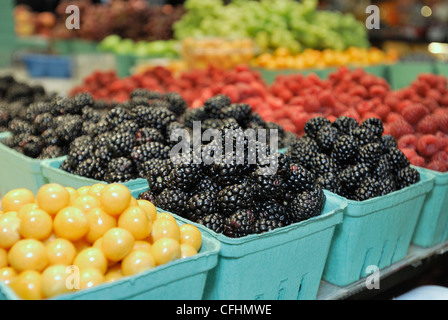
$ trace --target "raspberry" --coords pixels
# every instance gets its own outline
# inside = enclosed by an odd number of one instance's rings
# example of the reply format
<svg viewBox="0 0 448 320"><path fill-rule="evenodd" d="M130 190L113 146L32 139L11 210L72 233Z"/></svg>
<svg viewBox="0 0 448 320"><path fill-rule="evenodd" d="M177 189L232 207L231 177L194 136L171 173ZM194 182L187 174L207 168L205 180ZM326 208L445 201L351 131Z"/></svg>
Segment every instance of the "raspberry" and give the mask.
<svg viewBox="0 0 448 320"><path fill-rule="evenodd" d="M416 149L418 142L419 139L414 135L412 134L407 134L400 137L400 139L398 141L398 147L401 149L405 149L409 148L412 149Z"/></svg>
<svg viewBox="0 0 448 320"><path fill-rule="evenodd" d="M436 116L432 115L427 115L422 119L418 122L417 129L418 132L425 134L434 134L437 132L438 128L438 120Z"/></svg>
<svg viewBox="0 0 448 320"><path fill-rule="evenodd" d="M419 122L423 117L429 113L429 111L424 105L420 104L411 104L403 109L401 113L402 113L403 117L406 121L412 125L413 125Z"/></svg>
<svg viewBox="0 0 448 320"><path fill-rule="evenodd" d="M391 112L387 115L386 120L387 123L392 123L398 121L405 121L402 115L398 113L395 112Z"/></svg>
<svg viewBox="0 0 448 320"><path fill-rule="evenodd" d="M448 113L444 113L438 117L438 128L443 132L448 134Z"/></svg>
<svg viewBox="0 0 448 320"><path fill-rule="evenodd" d="M444 151L440 151L436 153L431 157L431 161L441 161L446 164L448 165L448 153L447 153Z"/></svg>
<svg viewBox="0 0 448 320"><path fill-rule="evenodd" d="M390 134L396 138L398 140L401 136L414 133L414 129L413 128L408 122L401 120L400 120L391 124L390 129Z"/></svg>
<svg viewBox="0 0 448 320"><path fill-rule="evenodd" d="M447 165L444 163L440 161L432 161L425 167L428 169L440 172L446 172L447 170Z"/></svg>
<svg viewBox="0 0 448 320"><path fill-rule="evenodd" d="M382 98L386 96L387 94L387 89L380 85L372 85L369 89L369 95L372 97L378 97Z"/></svg>
<svg viewBox="0 0 448 320"><path fill-rule="evenodd" d="M410 164L419 167L424 167L426 163L425 159L422 157L417 155L417 156L412 157L409 161L410 161Z"/></svg>
<svg viewBox="0 0 448 320"><path fill-rule="evenodd" d="M409 148L403 148L405 149L400 149L406 157L408 159L414 158L414 157L418 156L417 151L416 153L415 149Z"/></svg>
<svg viewBox="0 0 448 320"><path fill-rule="evenodd" d="M424 157L430 157L439 151L441 147L440 141L439 140L436 136L432 135L423 135L419 140L417 147L417 149L420 155Z"/></svg>
<svg viewBox="0 0 448 320"><path fill-rule="evenodd" d="M384 121L387 117L391 111L391 108L386 104L380 104L380 105L376 107L375 111L381 118Z"/></svg>

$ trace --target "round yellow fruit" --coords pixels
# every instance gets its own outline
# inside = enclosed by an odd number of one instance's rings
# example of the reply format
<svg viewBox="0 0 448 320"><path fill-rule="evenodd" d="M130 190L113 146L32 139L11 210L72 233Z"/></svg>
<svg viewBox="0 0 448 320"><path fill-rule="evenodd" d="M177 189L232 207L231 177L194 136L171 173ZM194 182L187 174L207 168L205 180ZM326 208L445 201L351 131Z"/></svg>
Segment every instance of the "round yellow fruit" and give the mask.
<svg viewBox="0 0 448 320"><path fill-rule="evenodd" d="M80 269L91 268L95 268L99 270L104 274L107 272L108 262L104 254L101 249L95 248L86 248L77 255L74 260L73 265L76 265Z"/></svg>
<svg viewBox="0 0 448 320"><path fill-rule="evenodd" d="M40 209L34 209L23 212L20 217L20 224L19 231L22 237L30 239L43 240L47 239L51 235L53 228L53 220L51 216L46 212Z"/></svg>
<svg viewBox="0 0 448 320"><path fill-rule="evenodd" d="M86 217L88 221L89 226L89 230L85 237L89 243L94 243L95 241L103 236L105 232L117 226L117 222L115 218L107 214L103 209L99 208L93 208L86 213Z"/></svg>
<svg viewBox="0 0 448 320"><path fill-rule="evenodd" d="M156 220L157 216L157 210L154 204L149 201L145 200L137 200L138 205L145 211L149 218L151 222L154 222Z"/></svg>
<svg viewBox="0 0 448 320"><path fill-rule="evenodd" d="M181 256L181 251L179 242L177 240L170 238L162 238L153 243L151 249L151 253L154 258L157 265L162 265L180 258Z"/></svg>
<svg viewBox="0 0 448 320"><path fill-rule="evenodd" d="M46 249L42 242L34 239L25 239L19 241L13 245L10 249L8 253L8 261L9 265L19 272L29 270L41 271L47 266L48 262L47 254Z"/></svg>
<svg viewBox="0 0 448 320"><path fill-rule="evenodd" d="M11 267L3 267L5 268L0 268L0 281L7 285L9 285L13 279L17 276L17 272Z"/></svg>
<svg viewBox="0 0 448 320"><path fill-rule="evenodd" d="M192 246L196 251L199 251L202 245L202 237L201 233L197 227L193 225L189 224L185 224L181 226L180 227L180 244L188 244Z"/></svg>
<svg viewBox="0 0 448 320"><path fill-rule="evenodd" d="M36 198L38 206L43 210L52 215L56 214L65 207L69 206L70 202L70 193L66 189L66 188L58 184L52 183L43 186L38 190Z"/></svg>
<svg viewBox="0 0 448 320"><path fill-rule="evenodd" d="M130 253L134 245L135 241L131 233L127 230L122 228L117 227L111 229L106 232L102 238L102 245L101 243L102 250L106 257L108 259L114 262L120 261Z"/></svg>
<svg viewBox="0 0 448 320"><path fill-rule="evenodd" d="M99 198L103 209L109 214L113 216L116 216L120 214L129 207L129 204L131 200L131 194L129 190L126 186L120 184L114 183L115 184L110 184L105 187L102 191L101 195Z"/></svg>
<svg viewBox="0 0 448 320"><path fill-rule="evenodd" d="M54 265L48 267L42 272L41 277L41 281L42 293L44 298L51 298L55 297L59 295L68 293L71 291L67 285L67 279L68 275L67 270L67 265Z"/></svg>
<svg viewBox="0 0 448 320"><path fill-rule="evenodd" d="M131 276L153 268L155 267L155 260L150 252L143 250L134 250L128 255L124 258L121 264L121 268L123 276Z"/></svg>
<svg viewBox="0 0 448 320"><path fill-rule="evenodd" d="M41 275L39 272L32 270L27 270L22 272L18 275L10 282L10 286L13 290L21 299L26 300L39 300L43 299L42 292L42 282Z"/></svg>
<svg viewBox="0 0 448 320"><path fill-rule="evenodd" d="M128 230L133 236L135 240L141 240L145 239L150 235L152 226L151 222L148 218L144 210L138 206L133 206L125 210L120 216L118 220L118 227Z"/></svg>
<svg viewBox="0 0 448 320"><path fill-rule="evenodd" d="M102 191L106 186L107 185L100 183L98 183L91 186L87 193L88 195L93 196L99 198L101 195Z"/></svg>
<svg viewBox="0 0 448 320"><path fill-rule="evenodd" d="M180 229L176 221L174 220L164 218L162 219L156 219L152 226L151 237L153 243L163 238L171 238L177 241L181 240L180 239Z"/></svg>
<svg viewBox="0 0 448 320"><path fill-rule="evenodd" d="M197 250L191 245L189 244L182 244L180 245L181 253L181 259L193 256L198 254Z"/></svg>
<svg viewBox="0 0 448 320"><path fill-rule="evenodd" d="M6 193L3 197L1 201L1 207L4 212L14 211L18 212L21 208L23 206L27 204L35 203L35 199L34 195L30 190L22 188L18 188L10 191Z"/></svg>
<svg viewBox="0 0 448 320"><path fill-rule="evenodd" d="M103 273L99 270L95 268L84 268L79 271L79 287L81 290L84 289L91 288L101 284L104 283L104 277Z"/></svg>
<svg viewBox="0 0 448 320"><path fill-rule="evenodd" d="M46 244L46 249L48 261L48 265L71 265L77 253L76 249L73 243L67 239L61 238L57 238Z"/></svg>
<svg viewBox="0 0 448 320"><path fill-rule="evenodd" d="M20 220L18 217L10 216L3 214L0 218L0 248L8 249L13 246L16 242L20 240L21 238L19 230L20 226Z"/></svg>
<svg viewBox="0 0 448 320"><path fill-rule="evenodd" d="M0 269L7 267L8 267L8 254L6 250L1 248L0 249Z"/></svg>
<svg viewBox="0 0 448 320"><path fill-rule="evenodd" d="M75 241L80 239L88 232L89 228L88 220L82 210L78 208L74 207L66 207L59 211L55 216L53 225L55 234L60 237L71 241Z"/></svg>
<svg viewBox="0 0 448 320"><path fill-rule="evenodd" d="M102 205L101 204L97 197L89 195L81 195L75 199L72 205L72 207L74 207L78 208L82 210L82 212L86 213L90 210L94 208L98 208Z"/></svg>
<svg viewBox="0 0 448 320"><path fill-rule="evenodd" d="M79 197L79 194L77 190L71 187L65 187L65 188L69 193L70 197L70 201L69 205L71 206L76 198Z"/></svg>

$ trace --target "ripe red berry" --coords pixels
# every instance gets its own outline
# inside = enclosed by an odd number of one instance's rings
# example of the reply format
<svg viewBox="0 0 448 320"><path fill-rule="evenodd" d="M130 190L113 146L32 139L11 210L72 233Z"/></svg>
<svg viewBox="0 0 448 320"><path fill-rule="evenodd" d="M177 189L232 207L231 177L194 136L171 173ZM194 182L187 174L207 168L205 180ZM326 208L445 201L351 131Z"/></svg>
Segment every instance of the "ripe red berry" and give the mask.
<svg viewBox="0 0 448 320"><path fill-rule="evenodd" d="M430 157L436 153L441 150L441 145L439 140L436 136L428 134L429 135L423 135L419 140L417 147L418 153L424 157Z"/></svg>
<svg viewBox="0 0 448 320"><path fill-rule="evenodd" d="M432 115L426 115L424 118L419 121L416 128L418 132L425 134L434 134L437 132L438 128L438 120L436 116Z"/></svg>
<svg viewBox="0 0 448 320"><path fill-rule="evenodd" d="M413 134L408 134L401 136L398 140L398 147L401 149L408 149L406 148L416 149L419 139Z"/></svg>
<svg viewBox="0 0 448 320"><path fill-rule="evenodd" d="M410 164L419 167L424 167L426 163L425 159L423 157L416 155L418 156L415 156L410 159L409 160Z"/></svg>
<svg viewBox="0 0 448 320"><path fill-rule="evenodd" d="M426 167L426 168L432 170L439 172L446 172L447 170L447 165L444 163L440 161L430 161Z"/></svg>
<svg viewBox="0 0 448 320"><path fill-rule="evenodd" d="M420 104L411 104L404 108L401 113L402 113L404 119L412 125L416 124L417 123L425 116L429 113L429 111L424 105Z"/></svg>
<svg viewBox="0 0 448 320"><path fill-rule="evenodd" d="M414 129L413 128L410 124L405 121L401 120L399 120L390 124L390 134L396 138L397 140L404 135L414 133Z"/></svg>

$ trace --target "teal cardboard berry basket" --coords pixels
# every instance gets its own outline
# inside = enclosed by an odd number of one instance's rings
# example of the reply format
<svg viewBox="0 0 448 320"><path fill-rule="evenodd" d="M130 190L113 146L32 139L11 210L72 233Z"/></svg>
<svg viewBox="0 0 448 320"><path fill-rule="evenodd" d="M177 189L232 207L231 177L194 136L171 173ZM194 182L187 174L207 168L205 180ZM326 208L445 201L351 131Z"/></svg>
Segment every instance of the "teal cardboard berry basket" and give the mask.
<svg viewBox="0 0 448 320"><path fill-rule="evenodd" d="M347 200L347 206L342 224L337 225L323 275L323 279L338 286L346 286L368 275L368 266L375 266L381 269L390 265L402 259L406 256L415 229L427 194L431 191L434 184L434 175L420 171L420 182L406 188L396 191L384 196L374 198L364 201L357 201Z"/></svg>
<svg viewBox="0 0 448 320"><path fill-rule="evenodd" d="M1 143L0 144L0 191L3 195L9 191L18 188L26 188L35 194L42 185L48 183L48 180L42 175L42 164L44 160L33 159L22 154L12 149ZM9 133L0 134L0 141L10 135Z"/></svg>
<svg viewBox="0 0 448 320"><path fill-rule="evenodd" d="M183 259L179 259L133 276L125 277L112 283L102 284L88 289L80 290L74 290L74 292L55 297L51 300L201 300L203 296L206 280L209 273L217 264L220 247L219 241L201 231L202 237L202 247L197 255ZM4 283L0 282L0 300L20 300L18 296ZM179 225L183 224L180 220Z"/></svg>
<svg viewBox="0 0 448 320"><path fill-rule="evenodd" d="M67 156L55 159L51 159L43 161L42 166L42 173L46 180L50 183L57 183L63 186L67 187L71 187L77 189L86 186L91 186L98 183L102 183L106 184L106 182L83 177L78 175L72 174L61 169L60 170L60 166ZM146 179L135 179L126 182L120 183L127 187L132 193L134 190L147 189L148 187L148 183Z"/></svg>
<svg viewBox="0 0 448 320"><path fill-rule="evenodd" d="M321 215L305 221L260 234L255 234L239 238L232 238L216 233L202 225L194 223L186 219L173 214L177 219L194 225L220 242L221 248L218 259L217 267L212 270L208 276L204 292L203 300L312 300L316 298L329 248L336 224L341 223L346 203L345 199L335 197L326 193L326 202Z"/></svg>
<svg viewBox="0 0 448 320"><path fill-rule="evenodd" d="M435 176L434 185L433 189L428 194L423 205L422 212L418 221L417 226L412 241L413 244L423 247L430 247L445 242L448 238L448 172L442 173L427 169L419 168L419 172L426 172Z"/></svg>

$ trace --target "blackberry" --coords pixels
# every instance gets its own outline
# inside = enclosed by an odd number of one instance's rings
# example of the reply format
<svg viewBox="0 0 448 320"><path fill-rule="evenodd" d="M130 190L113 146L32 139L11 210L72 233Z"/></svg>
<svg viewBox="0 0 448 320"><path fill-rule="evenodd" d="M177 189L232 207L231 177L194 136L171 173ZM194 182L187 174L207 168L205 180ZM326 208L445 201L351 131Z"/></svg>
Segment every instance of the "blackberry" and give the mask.
<svg viewBox="0 0 448 320"><path fill-rule="evenodd" d="M81 114L82 118L84 121L99 122L102 118L102 113L99 111L92 108L92 107L87 106L83 108Z"/></svg>
<svg viewBox="0 0 448 320"><path fill-rule="evenodd" d="M65 115L70 113L75 108L74 106L74 102L72 99L64 97L58 96L52 102L52 106L51 111L54 116Z"/></svg>
<svg viewBox="0 0 448 320"><path fill-rule="evenodd" d="M107 170L104 177L104 181L110 183L125 182L136 178L135 168L134 163L129 159L124 157L120 157L111 160L107 166Z"/></svg>
<svg viewBox="0 0 448 320"><path fill-rule="evenodd" d="M254 232L252 233L259 234L277 229L277 228L284 227L285 225L277 220L273 219L273 220L265 218L260 218L255 221Z"/></svg>
<svg viewBox="0 0 448 320"><path fill-rule="evenodd" d="M37 115L34 119L33 124L35 127L38 133L42 133L46 130L50 128L52 123L53 117L51 113L44 113Z"/></svg>
<svg viewBox="0 0 448 320"><path fill-rule="evenodd" d="M167 108L177 116L179 116L183 114L186 110L188 106L188 104L187 103L179 93L171 92L164 94L165 101L169 102L169 107Z"/></svg>
<svg viewBox="0 0 448 320"><path fill-rule="evenodd" d="M353 136L347 135L340 135L334 145L333 150L331 153L331 157L343 165L354 163L356 159L358 151L358 146Z"/></svg>
<svg viewBox="0 0 448 320"><path fill-rule="evenodd" d="M210 191L206 191L199 194L194 195L193 197L189 199L187 206L187 210L186 217L194 222L206 216L211 214L216 213L216 193Z"/></svg>
<svg viewBox="0 0 448 320"><path fill-rule="evenodd" d="M292 222L298 222L306 220L316 216L320 215L323 209L325 203L326 197L323 190L320 186L316 186L314 190L309 191L305 191L293 197L289 207L289 211L291 216Z"/></svg>
<svg viewBox="0 0 448 320"><path fill-rule="evenodd" d="M280 198L283 194L285 189L285 185L282 176L278 174L273 174L269 168L259 168L251 175L253 183L253 189L255 198L262 199L271 198L276 199Z"/></svg>
<svg viewBox="0 0 448 320"><path fill-rule="evenodd" d="M291 132L286 132L285 135L284 139L281 140L279 144L279 148L288 148L292 146L296 143L298 142L299 138L295 133Z"/></svg>
<svg viewBox="0 0 448 320"><path fill-rule="evenodd" d="M163 210L177 214L185 218L187 211L187 207L189 198L190 198L188 194L178 189L171 189L167 188L162 191L155 199L153 203L156 207L160 208Z"/></svg>
<svg viewBox="0 0 448 320"><path fill-rule="evenodd" d="M138 106L150 107L150 101L146 98L142 96L138 96L131 98L131 100L125 105L124 106L126 109L131 110Z"/></svg>
<svg viewBox="0 0 448 320"><path fill-rule="evenodd" d="M71 146L67 156L67 159L71 166L76 167L82 162L90 158L92 158L93 154L93 150L94 150L92 145L80 146L73 146L75 145Z"/></svg>
<svg viewBox="0 0 448 320"><path fill-rule="evenodd" d="M310 169L310 160L313 154L320 152L320 148L316 141L308 136L304 134L297 143L292 146L287 152L286 155L290 156L293 161L305 167L306 168Z"/></svg>
<svg viewBox="0 0 448 320"><path fill-rule="evenodd" d="M398 190L396 180L395 182L394 176L390 174L389 176L385 177L377 181L381 181L379 185L379 195L382 196Z"/></svg>
<svg viewBox="0 0 448 320"><path fill-rule="evenodd" d="M41 137L46 145L48 146L51 145L59 145L59 146L63 145L63 143L59 138L54 129L50 128L46 130L41 134Z"/></svg>
<svg viewBox="0 0 448 320"><path fill-rule="evenodd" d="M41 154L44 147L44 143L41 137L34 136L30 136L27 140L27 141L23 147L23 153L27 156L32 158L36 158Z"/></svg>
<svg viewBox="0 0 448 320"><path fill-rule="evenodd" d="M227 160L224 153L221 158L217 159L210 165L209 169L209 173L212 178L219 184L223 186L227 186L238 183L241 179L241 177L249 173L251 166L243 163L239 162L234 152Z"/></svg>
<svg viewBox="0 0 448 320"><path fill-rule="evenodd" d="M228 217L225 221L224 231L224 235L233 238L237 238L246 236L254 233L255 225L255 217L254 213L250 210L245 209L243 210L239 210Z"/></svg>
<svg viewBox="0 0 448 320"><path fill-rule="evenodd" d="M69 173L74 173L75 169L68 160L69 159L65 159L62 163L61 162L60 169Z"/></svg>
<svg viewBox="0 0 448 320"><path fill-rule="evenodd" d="M360 164L351 165L346 168L338 175L338 179L341 183L343 187L351 191L355 190L359 185L362 179L369 175L369 167L364 163L358 163Z"/></svg>
<svg viewBox="0 0 448 320"><path fill-rule="evenodd" d="M332 172L328 172L321 175L316 179L316 184L321 186L322 188L334 193L339 194L341 193L341 189L342 187L341 183L337 174Z"/></svg>
<svg viewBox="0 0 448 320"><path fill-rule="evenodd" d="M163 136L157 129L149 128L141 128L136 134L136 144L138 145L142 145L151 142L155 142L164 143L165 141L164 137Z"/></svg>
<svg viewBox="0 0 448 320"><path fill-rule="evenodd" d="M398 189L402 189L407 187L420 181L420 175L418 171L414 168L410 166L400 169L397 173L397 185Z"/></svg>
<svg viewBox="0 0 448 320"><path fill-rule="evenodd" d="M201 123L201 129L203 132L209 129L212 129L219 130L225 125L225 121L221 119L210 118L210 119L203 120Z"/></svg>
<svg viewBox="0 0 448 320"><path fill-rule="evenodd" d="M250 116L252 113L252 108L250 105L242 103L236 103L226 107L225 107L221 110L220 117L221 119L234 118L241 126L246 127L250 120Z"/></svg>
<svg viewBox="0 0 448 320"><path fill-rule="evenodd" d="M371 130L377 137L381 138L382 134L383 136L384 129L383 124L381 120L377 118L368 118L361 123L360 128L365 128Z"/></svg>
<svg viewBox="0 0 448 320"><path fill-rule="evenodd" d="M387 153L390 165L391 165L391 170L394 174L398 172L402 169L410 165L409 161L402 151L401 150L396 148L391 148L393 149L390 149L388 153Z"/></svg>
<svg viewBox="0 0 448 320"><path fill-rule="evenodd" d="M140 129L137 123L131 120L126 120L121 123L115 128L115 132L120 133L129 133L135 136Z"/></svg>
<svg viewBox="0 0 448 320"><path fill-rule="evenodd" d="M331 124L344 134L351 134L351 132L355 129L359 127L359 125L358 121L354 118L346 116L340 116Z"/></svg>
<svg viewBox="0 0 448 320"><path fill-rule="evenodd" d="M7 127L8 126L11 119L11 117L7 106L5 105L0 104L0 126L5 127Z"/></svg>
<svg viewBox="0 0 448 320"><path fill-rule="evenodd" d="M356 140L358 145L361 146L372 143L376 143L380 142L381 137L377 135L372 129L365 127L361 127L357 128L352 131L352 135Z"/></svg>
<svg viewBox="0 0 448 320"><path fill-rule="evenodd" d="M73 97L75 107L77 112L75 113L80 113L83 109L85 107L93 107L95 103L95 101L93 97L90 93L85 92L77 94L74 98Z"/></svg>
<svg viewBox="0 0 448 320"><path fill-rule="evenodd" d="M330 125L325 125L327 126L323 126L317 133L316 136L316 140L323 152L327 154L330 154L337 139L340 133L339 130L334 127Z"/></svg>
<svg viewBox="0 0 448 320"><path fill-rule="evenodd" d="M181 123L176 121L169 124L167 128L166 127L166 132L165 137L162 137L163 141L168 145L173 148L177 144L182 142L183 134L184 131L180 131L183 130L187 130L187 133L188 132L187 128ZM189 132L191 138L193 134ZM192 139L191 144L194 138Z"/></svg>
<svg viewBox="0 0 448 320"><path fill-rule="evenodd" d="M193 163L181 163L175 165L172 169L168 178L168 187L175 187L185 191L191 190L195 185L201 178L202 173L202 169L200 166Z"/></svg>
<svg viewBox="0 0 448 320"><path fill-rule="evenodd" d="M193 192L195 194L203 193L209 191L215 193L217 193L222 190L222 187L215 181L211 178L207 176L204 176L201 180L197 182L196 186Z"/></svg>
<svg viewBox="0 0 448 320"><path fill-rule="evenodd" d="M271 144L272 140L272 139L276 139L277 143L285 138L285 131L282 126L276 123L270 122L266 122L266 130L267 135L266 139L266 143Z"/></svg>
<svg viewBox="0 0 448 320"><path fill-rule="evenodd" d="M9 124L9 130L12 134L16 135L22 133L26 134L33 135L37 134L37 131L34 126L30 123L26 121L19 119L13 119Z"/></svg>
<svg viewBox="0 0 448 320"><path fill-rule="evenodd" d="M176 118L172 112L166 108L162 107L150 107L151 113L147 114L143 122L143 124L139 123L140 127L151 127L156 129L160 132L164 133L166 129L170 123L175 122Z"/></svg>
<svg viewBox="0 0 448 320"><path fill-rule="evenodd" d="M106 120L104 118L97 123L95 129L92 130L92 135L93 137L98 136L107 132L108 132L109 128L109 126Z"/></svg>
<svg viewBox="0 0 448 320"><path fill-rule="evenodd" d="M191 128L193 128L193 122L196 121L201 121L201 122L207 119L208 117L207 113L202 106L201 108L191 109L187 109L187 110L182 117L182 121L186 127Z"/></svg>
<svg viewBox="0 0 448 320"><path fill-rule="evenodd" d="M154 159L168 159L169 157L170 148L158 142L150 142L139 146L134 147L131 153L131 158L138 164L136 165L142 164L149 160Z"/></svg>
<svg viewBox="0 0 448 320"><path fill-rule="evenodd" d="M109 103L106 101L101 99L97 99L92 107L93 109L97 110L101 110L101 111L105 110L109 108Z"/></svg>
<svg viewBox="0 0 448 320"><path fill-rule="evenodd" d="M316 138L318 131L323 127L331 124L330 120L324 117L317 117L310 119L305 125L304 129L306 134L313 139Z"/></svg>
<svg viewBox="0 0 448 320"><path fill-rule="evenodd" d="M220 214L219 213L215 213L203 217L199 219L195 222L197 223L204 226L209 229L221 235L224 231L225 218Z"/></svg>
<svg viewBox="0 0 448 320"><path fill-rule="evenodd" d="M173 166L169 160L157 159L152 159L145 162L144 173L143 175L141 172L140 176L144 175L148 181L149 189L156 194L160 193L167 187L168 183L168 178L171 172Z"/></svg>
<svg viewBox="0 0 448 320"><path fill-rule="evenodd" d="M250 128L254 126L257 127L265 127L266 122L263 119L258 113L252 113L249 117L247 127Z"/></svg>
<svg viewBox="0 0 448 320"><path fill-rule="evenodd" d="M381 195L380 183L374 178L369 176L362 180L359 186L353 193L353 195L352 200L359 201L364 201Z"/></svg>
<svg viewBox="0 0 448 320"><path fill-rule="evenodd" d="M119 125L121 123L127 120L132 120L133 117L131 115L125 108L118 106L108 112L105 117L105 120L107 124L109 129L113 129Z"/></svg>
<svg viewBox="0 0 448 320"><path fill-rule="evenodd" d="M44 148L42 152L38 157L38 159L52 159L60 157L64 156L63 155L63 149L60 147L55 145L51 145L49 146Z"/></svg>
<svg viewBox="0 0 448 320"><path fill-rule="evenodd" d="M55 128L55 132L59 138L62 143L67 144L71 143L74 139L82 134L83 122L81 116L77 115L67 115L62 117L63 118L62 122L57 124Z"/></svg>
<svg viewBox="0 0 448 320"><path fill-rule="evenodd" d="M371 169L372 176L375 178L379 181L381 181L386 178L392 173L391 168L391 166L389 160L389 156L386 154L380 157L377 164L374 168Z"/></svg>
<svg viewBox="0 0 448 320"><path fill-rule="evenodd" d="M83 121L82 131L82 135L88 135L94 137L96 136L96 133L98 129L98 124L94 122L86 121L84 123Z"/></svg>
<svg viewBox="0 0 448 320"><path fill-rule="evenodd" d="M111 135L109 142L109 148L112 152L115 157L128 156L132 152L134 147L136 144L136 135L131 132L122 131L122 132L119 131Z"/></svg>
<svg viewBox="0 0 448 320"><path fill-rule="evenodd" d="M162 99L163 95L160 93L156 91L151 91L147 89L141 88L136 88L138 89L134 89L130 94L130 98L132 99L136 97L143 97L149 100L156 99Z"/></svg>
<svg viewBox="0 0 448 320"><path fill-rule="evenodd" d="M205 101L204 105L204 109L208 116L214 118L219 118L220 113L221 113L223 108L230 106L231 102L231 100L228 96L221 94L216 96L215 96Z"/></svg>
<svg viewBox="0 0 448 320"><path fill-rule="evenodd" d="M219 192L217 196L217 203L220 210L225 216L229 216L234 213L241 209L248 209L253 206L254 194L253 190L250 184L246 183L239 184L233 185L226 187Z"/></svg>
<svg viewBox="0 0 448 320"><path fill-rule="evenodd" d="M340 169L339 168L338 164L335 159L323 153L317 153L312 156L310 160L310 164L309 164L312 169L309 170L311 170L318 176L329 172L338 173Z"/></svg>
<svg viewBox="0 0 448 320"><path fill-rule="evenodd" d="M256 202L254 206L254 212L256 216L257 220L260 219L265 219L271 221L275 221L277 226L285 226L290 224L290 217L287 208L277 202L273 200L266 200L264 201Z"/></svg>
<svg viewBox="0 0 448 320"><path fill-rule="evenodd" d="M148 190L143 192L138 195L137 200L145 200L150 202L153 203L156 197L156 196L152 191Z"/></svg>
<svg viewBox="0 0 448 320"><path fill-rule="evenodd" d="M97 180L103 180L104 177L100 173L104 174L104 168L100 161L97 159L92 157L87 159L83 161L78 165L74 171L74 174L88 178L91 178Z"/></svg>
<svg viewBox="0 0 448 320"><path fill-rule="evenodd" d="M390 149L397 148L398 148L398 144L396 139L391 135L383 135L381 138L381 144L383 152L384 153L388 153Z"/></svg>
<svg viewBox="0 0 448 320"><path fill-rule="evenodd" d="M379 160L382 155L382 149L380 144L378 143L369 143L359 148L358 158L358 162L363 163L372 168L376 166L377 166Z"/></svg>
<svg viewBox="0 0 448 320"><path fill-rule="evenodd" d="M51 115L51 105L50 103L40 102L39 102L31 104L27 109L26 107L25 116L25 120L30 121L28 122L33 122L38 115L45 113L50 113Z"/></svg>

